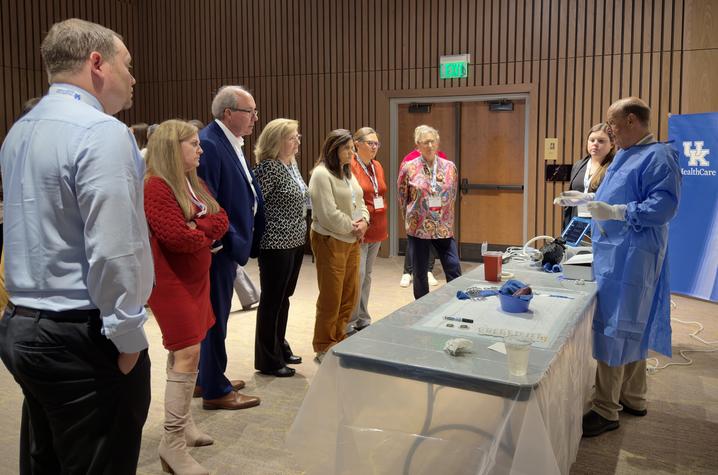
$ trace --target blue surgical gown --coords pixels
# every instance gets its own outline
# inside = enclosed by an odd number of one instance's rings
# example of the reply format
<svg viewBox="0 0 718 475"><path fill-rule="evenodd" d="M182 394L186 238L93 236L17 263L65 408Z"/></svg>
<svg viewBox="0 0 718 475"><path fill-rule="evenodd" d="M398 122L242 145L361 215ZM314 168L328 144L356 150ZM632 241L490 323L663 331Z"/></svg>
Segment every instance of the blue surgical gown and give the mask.
<svg viewBox="0 0 718 475"><path fill-rule="evenodd" d="M592 223L594 270L598 287L598 303L592 326L594 338L593 357L611 366L619 366L646 358L648 348L671 357L670 296L667 254L668 224L677 212L681 183L681 176L676 153L669 145L655 142L647 145L635 145L617 153L596 195L596 200L612 204L626 204L626 221L611 220Z"/></svg>

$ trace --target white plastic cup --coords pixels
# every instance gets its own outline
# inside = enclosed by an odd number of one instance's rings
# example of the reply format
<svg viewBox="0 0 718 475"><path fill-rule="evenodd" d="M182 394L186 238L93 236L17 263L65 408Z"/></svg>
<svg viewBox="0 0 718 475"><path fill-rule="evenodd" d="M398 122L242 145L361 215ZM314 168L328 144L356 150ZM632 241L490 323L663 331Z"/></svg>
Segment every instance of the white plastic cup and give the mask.
<svg viewBox="0 0 718 475"><path fill-rule="evenodd" d="M513 376L524 376L527 374L529 354L532 340L528 338L520 336L508 336L504 338L504 344L507 352L509 373Z"/></svg>

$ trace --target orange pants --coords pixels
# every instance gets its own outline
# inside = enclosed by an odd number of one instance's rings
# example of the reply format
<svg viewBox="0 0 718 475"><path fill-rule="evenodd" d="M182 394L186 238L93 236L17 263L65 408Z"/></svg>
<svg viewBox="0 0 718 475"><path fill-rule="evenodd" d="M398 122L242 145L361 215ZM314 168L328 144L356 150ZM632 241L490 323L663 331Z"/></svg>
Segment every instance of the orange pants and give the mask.
<svg viewBox="0 0 718 475"><path fill-rule="evenodd" d="M311 240L311 245L315 258L319 292L316 308L316 316L313 343L314 352L325 352L332 346L346 337L345 329L357 302L358 289L360 246L359 242L349 243L317 233L313 229L310 234Z"/></svg>

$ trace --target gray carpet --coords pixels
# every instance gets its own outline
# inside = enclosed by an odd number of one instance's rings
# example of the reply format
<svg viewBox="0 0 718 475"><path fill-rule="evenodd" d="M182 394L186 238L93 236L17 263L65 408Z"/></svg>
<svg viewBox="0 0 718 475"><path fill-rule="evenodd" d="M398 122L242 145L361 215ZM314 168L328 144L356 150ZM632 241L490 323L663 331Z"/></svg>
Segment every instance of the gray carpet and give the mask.
<svg viewBox="0 0 718 475"><path fill-rule="evenodd" d="M619 429L594 438L582 440L577 459L570 471L574 474L718 474L718 371L718 352L686 354L695 361L689 366L671 366L648 376L648 415L642 418L621 414ZM718 341L718 305L674 295L673 301L677 304L671 316L684 321L700 321L706 329L698 336L708 341ZM679 350L705 349L709 347L687 336L699 327L673 321L673 359L658 356L660 363L685 361L678 355ZM718 342L712 346L718 348Z"/></svg>
<svg viewBox="0 0 718 475"><path fill-rule="evenodd" d="M255 310L241 312L239 302L234 303L227 344L229 356L228 376L233 379L240 378L248 381L243 393L261 396L262 404L258 407L237 411L203 411L198 400L193 401L193 413L198 425L217 439L213 446L191 449L195 458L215 474L303 474L292 454L283 449L283 441L317 368L311 347L315 305L317 293L315 267L306 257L292 305L288 329L288 338L296 353L304 357L304 363L296 366L297 376L290 378L273 378L254 373L253 364ZM572 474L655 474L718 473L718 353L690 354L695 361L692 366L667 368L649 377L648 416L642 418L622 417L620 429L596 438L582 441L578 459L571 470ZM152 320L146 326L151 342L153 400L145 429L138 474L162 474L156 451L162 431L165 353L157 324ZM21 392L3 366L0 370L0 417L4 429L0 434L0 474L17 473L18 442ZM399 258L378 259L375 270L370 309L375 318L383 316L413 300L411 288L398 287L403 260ZM679 318L701 321L706 326L705 339L718 341L718 305L676 296L677 307L674 313ZM674 323L674 349L701 348L706 346L687 338L693 327ZM256 263L246 267L254 282L258 281ZM436 278L443 284L440 270ZM474 266L466 264L464 272Z"/></svg>

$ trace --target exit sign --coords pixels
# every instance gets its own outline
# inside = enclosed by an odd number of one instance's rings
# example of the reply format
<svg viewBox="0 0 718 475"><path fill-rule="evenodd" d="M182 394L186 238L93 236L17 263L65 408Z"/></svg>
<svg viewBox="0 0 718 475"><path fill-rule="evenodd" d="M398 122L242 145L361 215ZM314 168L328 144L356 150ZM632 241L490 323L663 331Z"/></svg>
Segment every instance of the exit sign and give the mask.
<svg viewBox="0 0 718 475"><path fill-rule="evenodd" d="M468 77L468 64L470 60L470 54L463 54L461 55L440 56L440 79L451 79L464 78Z"/></svg>

